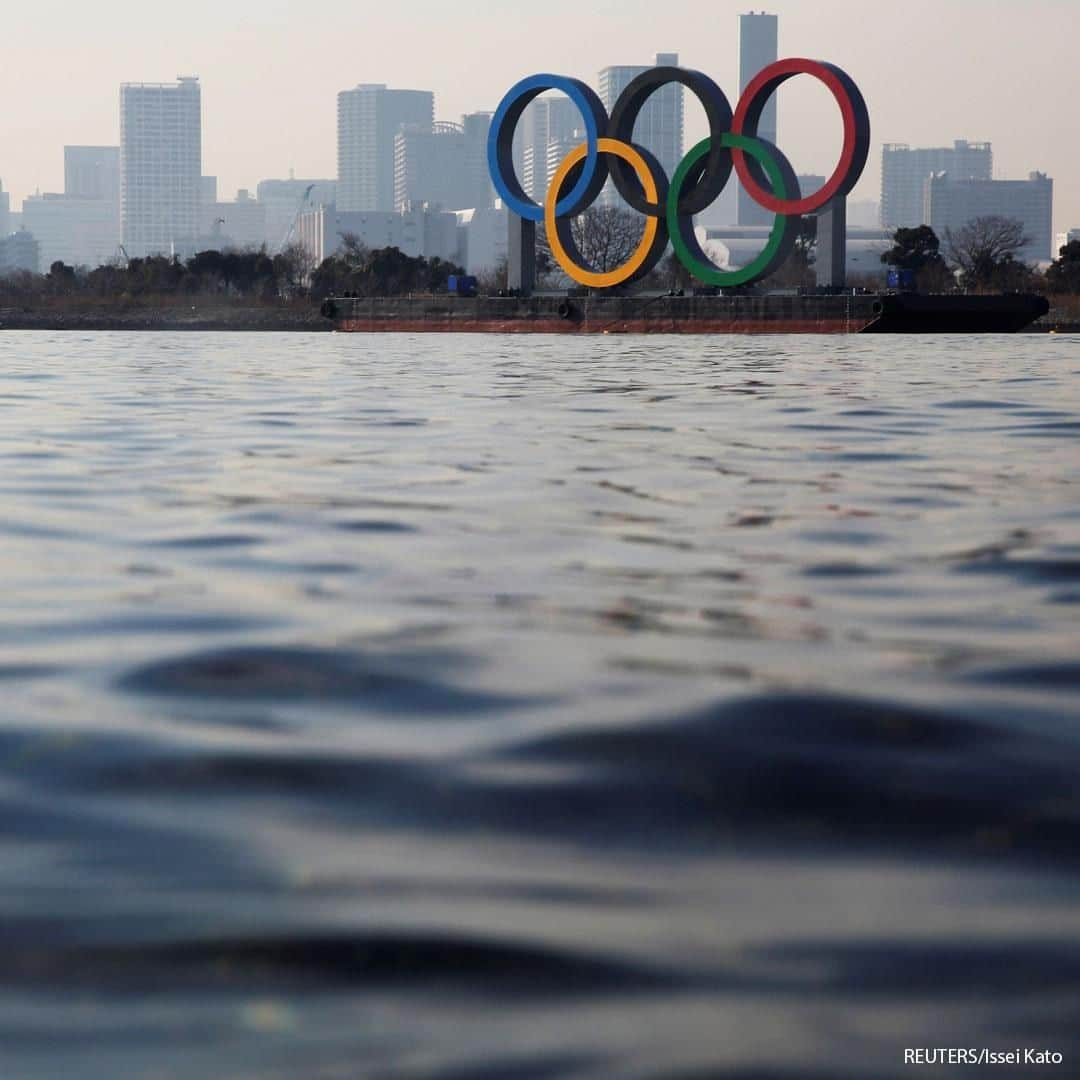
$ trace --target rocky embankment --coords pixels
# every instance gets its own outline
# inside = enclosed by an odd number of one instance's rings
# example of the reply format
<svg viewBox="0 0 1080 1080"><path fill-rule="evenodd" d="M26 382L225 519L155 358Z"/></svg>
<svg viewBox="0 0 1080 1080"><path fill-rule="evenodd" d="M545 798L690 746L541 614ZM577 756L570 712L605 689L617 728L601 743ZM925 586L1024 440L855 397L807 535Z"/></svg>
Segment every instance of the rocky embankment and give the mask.
<svg viewBox="0 0 1080 1080"><path fill-rule="evenodd" d="M321 316L316 307L271 307L207 306L198 305L190 307L133 308L124 310L38 310L23 308L0 308L0 330L155 331L280 331L325 332L332 329L332 323Z"/></svg>
<svg viewBox="0 0 1080 1080"><path fill-rule="evenodd" d="M1080 333L1080 300L1074 296L1067 296L1058 298L1050 297L1051 307L1047 314L1034 322L1027 330L1031 332Z"/></svg>

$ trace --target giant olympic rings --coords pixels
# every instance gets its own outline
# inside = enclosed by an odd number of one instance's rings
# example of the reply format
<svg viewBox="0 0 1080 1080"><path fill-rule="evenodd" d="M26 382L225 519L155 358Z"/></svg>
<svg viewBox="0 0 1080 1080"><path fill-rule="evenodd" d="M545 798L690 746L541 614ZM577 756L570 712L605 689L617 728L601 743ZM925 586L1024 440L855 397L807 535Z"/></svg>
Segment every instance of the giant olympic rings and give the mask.
<svg viewBox="0 0 1080 1080"><path fill-rule="evenodd" d="M660 261L670 236L676 256L695 277L710 284L732 286L750 283L774 271L792 250L796 217L818 211L834 198L849 194L863 171L869 150L870 128L866 104L854 81L834 64L793 57L768 65L748 84L734 111L720 88L702 72L673 67L653 67L631 81L615 103L609 119L596 93L580 80L549 74L534 75L517 83L502 100L492 121L488 142L489 169L496 190L509 210L529 221L544 221L553 256L574 282L600 289L642 277ZM821 80L838 102L843 123L843 142L839 162L819 191L803 196L789 162L779 149L756 133L765 104L781 84L799 73ZM581 112L586 141L572 150L555 173L543 206L528 198L513 168L513 134L525 108L538 95L553 88L567 94ZM707 258L695 236L691 217L708 207L726 186L733 168L750 196L777 216L764 251L748 266L736 271L723 271ZM688 152L670 182L651 153L631 141L635 121L650 95L671 82L680 83L701 101L709 126L709 135ZM623 266L602 273L585 264L571 236L569 219L590 207L609 177L625 202L647 218L640 245Z"/></svg>

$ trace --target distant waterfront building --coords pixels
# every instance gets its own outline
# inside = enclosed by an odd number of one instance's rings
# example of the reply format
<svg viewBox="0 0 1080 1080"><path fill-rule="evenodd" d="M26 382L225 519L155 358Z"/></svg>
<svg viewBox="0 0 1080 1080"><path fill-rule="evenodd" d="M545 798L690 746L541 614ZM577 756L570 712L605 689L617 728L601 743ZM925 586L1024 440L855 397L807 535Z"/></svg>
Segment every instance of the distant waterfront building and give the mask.
<svg viewBox="0 0 1080 1080"><path fill-rule="evenodd" d="M301 212L336 203L337 195L337 181L330 179L266 179L259 182L256 189L257 200L264 207L267 250L272 254L279 252L286 244L295 241L294 223Z"/></svg>
<svg viewBox="0 0 1080 1080"><path fill-rule="evenodd" d="M847 205L847 222L849 227L861 229L877 229L880 225L880 204L874 199L853 200L849 198Z"/></svg>
<svg viewBox="0 0 1080 1080"><path fill-rule="evenodd" d="M462 115L462 125L466 142L466 168L471 199L469 204L461 209L477 209L490 207L494 205L496 197L488 166L487 151L487 142L493 115L485 110Z"/></svg>
<svg viewBox="0 0 1080 1080"><path fill-rule="evenodd" d="M315 266L340 249L344 234L351 234L369 248L394 246L411 256L436 257L462 265L469 273L478 274L495 271L507 258L509 213L499 200L493 206L448 212L421 207L398 213L374 212L340 212L332 205L301 212L296 235Z"/></svg>
<svg viewBox="0 0 1080 1080"><path fill-rule="evenodd" d="M201 230L198 247L219 250L230 248L242 249L261 248L266 241L265 207L252 197L247 189L240 189L232 202L216 201L202 207Z"/></svg>
<svg viewBox="0 0 1080 1080"><path fill-rule="evenodd" d="M418 125L405 125L396 133L394 154L395 176L394 204L396 211L425 203L448 210L486 207L493 202L493 191L486 165L486 144L491 114L479 113L463 117L462 124L438 122L426 129Z"/></svg>
<svg viewBox="0 0 1080 1080"><path fill-rule="evenodd" d="M455 259L457 252L457 216L453 213L422 206L400 211L340 211L334 204L302 212L297 223L297 240L304 248L312 262L317 265L340 249L344 235L352 235L363 245L372 249L395 247L407 255Z"/></svg>
<svg viewBox="0 0 1080 1080"><path fill-rule="evenodd" d="M987 142L975 143L957 139L951 147L927 148L912 148L906 144L892 143L883 145L881 179L881 224L889 229L930 224L925 216L924 189L926 180L933 173L948 172L953 179L987 181L992 179L993 158L991 144Z"/></svg>
<svg viewBox="0 0 1080 1080"><path fill-rule="evenodd" d="M493 272L506 263L508 257L509 211L497 200L494 206L481 209L470 209L457 212L457 251L455 261L470 274L481 274Z"/></svg>
<svg viewBox="0 0 1080 1080"><path fill-rule="evenodd" d="M700 240L707 241L706 250L718 265L731 269L742 268L758 256L768 240L771 226L721 226L696 229ZM880 226L865 228L853 226L849 222L846 234L846 266L848 275L858 275L865 279L884 277L886 270L880 259L880 254L890 246L888 233Z"/></svg>
<svg viewBox="0 0 1080 1080"><path fill-rule="evenodd" d="M583 120L575 104L562 94L542 95L529 104L518 127L518 132L524 132L522 159L518 174L524 190L538 205L543 203L552 171L548 167L548 147L553 143L563 143L582 127Z"/></svg>
<svg viewBox="0 0 1080 1080"><path fill-rule="evenodd" d="M542 191L546 192L560 165L573 149L585 141L586 136L584 130L571 130L560 138L551 140L546 147L546 158L543 164L544 181ZM605 198L601 205L617 205L618 195L609 181L604 193ZM543 193L537 201L543 205L544 197Z"/></svg>
<svg viewBox="0 0 1080 1080"><path fill-rule="evenodd" d="M71 266L97 267L116 255L120 237L120 185L119 147L64 146L65 192L37 194L24 199L22 210L22 224L38 243L40 265L44 272L57 260Z"/></svg>
<svg viewBox="0 0 1080 1080"><path fill-rule="evenodd" d="M958 230L977 217L997 216L1019 220L1030 242L1017 256L1026 261L1050 260L1057 253L1052 251L1052 220L1053 180L1041 173L1032 172L1027 180L982 180L958 179L943 171L928 177L924 185L925 209L923 220L931 226L939 237L944 237L945 229Z"/></svg>
<svg viewBox="0 0 1080 1080"><path fill-rule="evenodd" d="M827 181L827 177L816 174L798 174L797 179L801 193L804 197L818 191Z"/></svg>
<svg viewBox="0 0 1080 1080"><path fill-rule="evenodd" d="M778 16L752 12L740 15L739 83L740 95L754 77L766 66L776 61L778 56ZM754 201L739 185L737 199L737 219L739 224L746 226L772 224L774 214ZM770 98L763 109L757 130L758 136L775 144L777 140L777 105L775 93Z"/></svg>
<svg viewBox="0 0 1080 1080"><path fill-rule="evenodd" d="M632 135L633 141L651 151L669 177L673 176L683 156L684 132L684 87L678 83L669 83L653 93L647 100L636 120ZM648 66L621 66L607 66L599 72L599 95L606 110L610 113L621 93L634 78L649 70ZM678 53L657 53L654 66L678 66ZM601 204L614 205L619 201L613 185L609 181L601 200ZM575 125L580 127L583 122L579 117Z"/></svg>
<svg viewBox="0 0 1080 1080"><path fill-rule="evenodd" d="M414 126L421 131L430 131L434 120L434 94L429 91L388 89L385 85L363 84L353 89L340 92L337 99L338 187L338 207L341 212L378 211L393 212L395 199L395 136L405 126Z"/></svg>
<svg viewBox="0 0 1080 1080"><path fill-rule="evenodd" d="M201 90L197 77L180 77L175 84L122 84L120 98L121 215L123 244L130 257L160 253L191 254L199 232L201 201Z"/></svg>
<svg viewBox="0 0 1080 1080"><path fill-rule="evenodd" d="M116 255L119 237L116 202L108 199L73 198L63 194L47 193L26 198L22 206L24 227L38 243L40 265L43 272L58 260L70 266L84 266L92 269L103 264Z"/></svg>
<svg viewBox="0 0 1080 1080"><path fill-rule="evenodd" d="M120 148L116 146L92 146L70 145L64 147L64 194L71 199L102 200L115 204L119 209L121 184L120 177Z"/></svg>
<svg viewBox="0 0 1080 1080"><path fill-rule="evenodd" d="M0 239L4 238L11 232L9 219L10 213L10 201L8 193L3 190L2 182L0 182Z"/></svg>
<svg viewBox="0 0 1080 1080"><path fill-rule="evenodd" d="M39 272L39 251L36 239L27 230L20 230L0 239L0 276L4 276L20 271Z"/></svg>

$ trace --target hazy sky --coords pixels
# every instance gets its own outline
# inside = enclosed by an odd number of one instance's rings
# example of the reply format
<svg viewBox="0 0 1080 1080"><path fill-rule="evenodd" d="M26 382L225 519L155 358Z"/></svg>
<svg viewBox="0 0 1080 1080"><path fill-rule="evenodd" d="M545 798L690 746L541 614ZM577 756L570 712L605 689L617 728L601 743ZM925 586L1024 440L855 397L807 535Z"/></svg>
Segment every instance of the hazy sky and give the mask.
<svg viewBox="0 0 1080 1080"><path fill-rule="evenodd" d="M15 209L27 193L63 190L62 146L67 143L117 143L119 82L172 80L178 73L199 75L203 89L203 172L218 175L221 199L271 176L333 177L336 172L335 93L363 81L436 91L436 118L454 120L463 112L494 107L507 87L523 75L543 70L580 76L595 85L597 70L608 64L649 63L657 51L678 51L682 63L709 72L736 101L738 14L750 5L722 0L547 0L543 2L463 0L321 0L195 0L158 4L140 0L38 0L4 6L0 95L0 177ZM869 165L854 198L878 198L881 142L944 146L956 138L993 141L996 176L1017 179L1038 168L1055 178L1055 230L1080 226L1080 63L1080 0L779 0L765 9L780 16L780 55L828 59L846 69L860 85L869 105L874 139ZM831 171L840 125L829 95L801 77L780 91L779 143L799 172ZM688 95L687 146L705 133L702 117Z"/></svg>

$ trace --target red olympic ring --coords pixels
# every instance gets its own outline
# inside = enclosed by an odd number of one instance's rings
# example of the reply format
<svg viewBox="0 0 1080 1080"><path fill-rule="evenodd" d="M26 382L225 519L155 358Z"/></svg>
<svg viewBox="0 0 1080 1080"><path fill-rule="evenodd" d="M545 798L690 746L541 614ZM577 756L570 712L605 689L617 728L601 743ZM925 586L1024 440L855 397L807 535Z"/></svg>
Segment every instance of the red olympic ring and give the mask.
<svg viewBox="0 0 1080 1080"><path fill-rule="evenodd" d="M807 196L790 200L779 197L760 182L760 167L749 163L743 150L736 148L731 150L735 170L745 190L755 202L776 214L801 215L813 213L838 195L847 195L862 171L869 149L869 121L867 108L861 94L850 77L832 64L803 58L790 58L777 61L761 70L748 84L737 105L732 122L733 134L756 137L759 120L767 100L784 82L798 74L808 74L822 82L832 93L840 109L843 122L843 146L839 161L832 175L818 191Z"/></svg>

